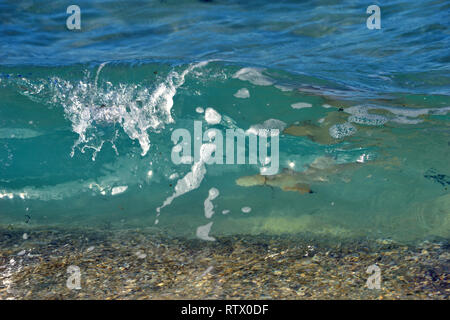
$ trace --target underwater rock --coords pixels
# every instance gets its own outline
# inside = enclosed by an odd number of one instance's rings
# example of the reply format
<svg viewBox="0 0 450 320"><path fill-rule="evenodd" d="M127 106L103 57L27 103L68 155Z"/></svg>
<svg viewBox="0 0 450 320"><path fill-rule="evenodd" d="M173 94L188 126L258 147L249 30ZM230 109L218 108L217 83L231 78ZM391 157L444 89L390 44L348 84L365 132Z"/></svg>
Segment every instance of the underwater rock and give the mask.
<svg viewBox="0 0 450 320"><path fill-rule="evenodd" d="M382 127L389 122L404 125L420 123L424 121L426 116L432 114L446 114L450 109L444 108L437 111L427 108L416 109L412 108L401 108L381 106L361 105L353 105L355 106L339 107L338 111L329 112L327 117L320 119L317 124L310 121L305 121L299 124L293 125L284 130L283 133L295 136L305 136L315 142L328 145L342 142L347 137L356 133L356 130L371 135L371 127L378 128ZM327 103L322 106L326 108L332 108Z"/></svg>
<svg viewBox="0 0 450 320"><path fill-rule="evenodd" d="M271 176L256 175L240 177L236 180L236 184L243 187L260 186L278 187L284 191L298 192L302 194L313 193L311 189L310 184L317 182L323 182L328 181L331 175L335 175L343 170L360 166L362 164L356 163L352 163L338 164L332 159L328 157L318 157L308 167L305 171L297 172L290 169L284 169L282 173Z"/></svg>
<svg viewBox="0 0 450 320"><path fill-rule="evenodd" d="M237 179L236 184L240 186L247 187L256 186L261 185L281 188L284 191L296 191L302 194L311 192L310 187L306 184L299 182L302 179L297 175L290 172L286 173L282 173L277 175L271 176L261 175L245 176Z"/></svg>
<svg viewBox="0 0 450 320"><path fill-rule="evenodd" d="M310 124L304 124L306 125L298 126L294 125L287 128L283 133L294 136L302 136L307 137L311 140L318 143L323 144L333 144L337 141L331 137L328 132L319 126Z"/></svg>
<svg viewBox="0 0 450 320"><path fill-rule="evenodd" d="M330 129L337 124L342 124L347 122L348 115L338 112L334 111L329 113L323 120L319 125L306 122L299 125L293 125L285 129L282 133L294 136L303 136L307 137L313 141L322 144L335 144L340 142L343 137L338 138L340 139L335 138L330 135Z"/></svg>

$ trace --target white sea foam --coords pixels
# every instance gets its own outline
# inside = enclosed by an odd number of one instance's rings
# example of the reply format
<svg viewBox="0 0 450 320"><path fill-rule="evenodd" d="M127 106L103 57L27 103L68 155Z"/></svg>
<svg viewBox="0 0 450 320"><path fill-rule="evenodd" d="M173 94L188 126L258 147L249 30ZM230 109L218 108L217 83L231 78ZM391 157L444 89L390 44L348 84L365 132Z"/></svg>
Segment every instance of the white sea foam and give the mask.
<svg viewBox="0 0 450 320"><path fill-rule="evenodd" d="M221 119L221 115L215 110L212 108L207 108L205 111L205 121L209 124L216 124L220 123Z"/></svg>
<svg viewBox="0 0 450 320"><path fill-rule="evenodd" d="M245 206L247 207L242 207L241 210L243 213L250 213L252 209L250 208L252 207Z"/></svg>
<svg viewBox="0 0 450 320"><path fill-rule="evenodd" d="M271 129L278 129L278 134L283 131L287 124L280 120L274 119L268 119L261 124L257 124L253 125L247 130L246 129L246 134L251 134L268 137L270 135L276 133L276 131L271 131Z"/></svg>
<svg viewBox="0 0 450 320"><path fill-rule="evenodd" d="M248 89L244 88L240 89L233 95L237 98L241 98L243 99L248 98L250 97L250 93L249 93Z"/></svg>
<svg viewBox="0 0 450 320"><path fill-rule="evenodd" d="M356 132L356 128L351 124L347 122L346 123L333 125L333 126L329 128L329 133L332 137L336 139L340 139L344 137L352 135Z"/></svg>
<svg viewBox="0 0 450 320"><path fill-rule="evenodd" d="M233 78L237 78L243 81L248 81L253 84L256 85L264 86L268 86L273 84L273 81L268 77L262 74L262 71L265 69L261 69L246 67L248 68L243 68L236 72L233 76Z"/></svg>
<svg viewBox="0 0 450 320"><path fill-rule="evenodd" d="M128 188L128 186L116 186L118 187L113 187L111 191L111 195L115 195L125 192Z"/></svg>
<svg viewBox="0 0 450 320"><path fill-rule="evenodd" d="M0 128L0 139L27 139L36 137L42 135L42 133L38 131L30 129L24 128Z"/></svg>
<svg viewBox="0 0 450 320"><path fill-rule="evenodd" d="M205 216L206 218L210 218L213 216L214 212L214 207L212 201L213 200L218 197L219 193L219 190L215 188L211 188L209 191L209 192L208 196L204 202L204 210Z"/></svg>
<svg viewBox="0 0 450 320"><path fill-rule="evenodd" d="M108 62L105 62L101 63L97 71L95 79L95 83L94 81L96 87L97 87L98 81L99 76L101 71L105 66L107 63Z"/></svg>
<svg viewBox="0 0 450 320"><path fill-rule="evenodd" d="M294 90L294 88L288 86L282 85L275 85L276 88L284 92L289 92Z"/></svg>
<svg viewBox="0 0 450 320"><path fill-rule="evenodd" d="M178 173L174 173L170 175L169 178L170 180L174 180L174 179L178 178Z"/></svg>
<svg viewBox="0 0 450 320"><path fill-rule="evenodd" d="M310 108L312 107L312 104L308 103L301 102L297 103L291 104L291 106L293 109L297 109Z"/></svg>
<svg viewBox="0 0 450 320"><path fill-rule="evenodd" d="M112 195L114 187L125 186L125 182L129 185L131 184L136 185L142 183L148 183L148 171L143 164L143 160L139 157L130 158L126 156L116 157L115 163L106 164L101 168L105 175L96 177L95 180L89 180L81 183L77 180L69 181L62 183L50 185L45 185L37 187L31 186L26 186L19 189L0 189L0 199L25 199L46 201L59 200L71 197L78 194L86 192L92 194L106 196ZM131 169L141 166L143 167L138 171ZM154 181L155 176L151 177ZM118 190L117 188L114 193Z"/></svg>
<svg viewBox="0 0 450 320"><path fill-rule="evenodd" d="M1 193L0 191L0 199L6 198L11 199L15 198L14 197L14 193L10 192L6 192L4 189Z"/></svg>
<svg viewBox="0 0 450 320"><path fill-rule="evenodd" d="M357 159L356 162L361 163L363 163L369 160L369 154L364 154L360 155Z"/></svg>
<svg viewBox="0 0 450 320"><path fill-rule="evenodd" d="M351 115L348 119L349 122L357 123L358 124L367 125L380 126L385 124L388 120L389 119L385 117L380 115L372 114L368 113L368 108L361 107L357 106L353 106L345 109L345 113L350 113Z"/></svg>
<svg viewBox="0 0 450 320"><path fill-rule="evenodd" d="M116 85L108 82L103 86L98 86L98 76L104 65L100 65L94 82L87 79L75 83L54 77L51 82L51 88L53 97L51 102L63 105L66 117L72 122L72 130L79 135L73 147L71 155L73 156L77 146L82 145L95 150L100 150L105 141L100 139L96 125L103 122L120 124L127 135L132 139L138 141L142 150L142 155L146 155L150 147L150 142L148 130L159 130L166 124L174 122L171 113L173 105L173 100L178 88L184 84L186 75L193 70L209 63L207 61L191 65L181 72L171 71L163 81L155 86L153 90L143 85L129 84L120 83ZM86 147L80 147L82 153Z"/></svg>
<svg viewBox="0 0 450 320"><path fill-rule="evenodd" d="M200 159L192 165L190 172L186 174L183 178L179 179L175 187L175 192L165 200L161 206L156 209L158 216L161 209L171 204L174 199L186 193L198 188L206 173L206 169L205 164L210 158L213 152L215 151L216 145L207 143L209 144L203 144L200 149Z"/></svg>
<svg viewBox="0 0 450 320"><path fill-rule="evenodd" d="M209 235L213 222L211 222L203 226L199 226L197 229L196 234L197 237L203 240L209 241L213 241L217 240L213 237L209 236Z"/></svg>
<svg viewBox="0 0 450 320"><path fill-rule="evenodd" d="M223 115L222 117L222 121L223 125L230 129L240 129L237 124L236 121L226 115Z"/></svg>
<svg viewBox="0 0 450 320"><path fill-rule="evenodd" d="M396 107L374 106L363 106L357 105L345 109L344 111L350 114L348 121L359 124L380 126L389 121L404 124L416 124L422 122L422 119L416 119L417 117L430 114L435 115L442 115L447 113L450 111L450 107L438 108L423 108L417 109L402 107L404 108ZM378 115L369 113L370 110L387 110L392 115Z"/></svg>
<svg viewBox="0 0 450 320"><path fill-rule="evenodd" d="M385 117L380 115L378 115L366 113L365 114L361 114L353 115L348 118L348 121L354 123L362 125L366 125L379 126L384 125L389 120Z"/></svg>

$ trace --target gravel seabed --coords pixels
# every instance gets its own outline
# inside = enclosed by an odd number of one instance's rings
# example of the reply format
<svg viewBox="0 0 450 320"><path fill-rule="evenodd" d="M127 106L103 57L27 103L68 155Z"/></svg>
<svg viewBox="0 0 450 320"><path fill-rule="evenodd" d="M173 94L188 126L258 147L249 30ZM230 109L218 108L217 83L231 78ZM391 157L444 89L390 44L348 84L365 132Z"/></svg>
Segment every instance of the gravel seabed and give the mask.
<svg viewBox="0 0 450 320"><path fill-rule="evenodd" d="M389 239L329 239L297 235L276 236L258 235L241 235L218 237L213 241L172 237L152 229L104 230L50 228L38 227L23 229L0 228L0 299L449 299L450 242L446 239L436 239L411 243L399 243ZM380 289L368 289L368 267L375 264L380 268L381 278ZM67 282L71 275L68 271L69 266L79 266L81 289L68 289Z"/></svg>

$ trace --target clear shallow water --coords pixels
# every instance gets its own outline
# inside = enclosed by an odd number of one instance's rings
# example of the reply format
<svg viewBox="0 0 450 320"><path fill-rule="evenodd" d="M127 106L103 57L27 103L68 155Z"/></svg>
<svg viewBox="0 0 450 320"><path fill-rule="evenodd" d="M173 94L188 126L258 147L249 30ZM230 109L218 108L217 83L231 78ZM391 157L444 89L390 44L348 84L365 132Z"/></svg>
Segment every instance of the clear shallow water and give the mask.
<svg viewBox="0 0 450 320"><path fill-rule="evenodd" d="M66 3L57 1L45 6L23 0L20 5L10 2L1 3L0 50L0 215L2 224L77 225L154 226L158 208L172 195L178 182L191 171L191 165L174 165L170 159L172 130L180 128L192 129L194 120L203 121L203 129L249 128L273 118L283 123L280 129L293 128L280 135L280 170L282 187L292 175L297 182L307 184L314 193L302 194L271 185L247 187L236 185L236 179L260 173L257 165L204 165L205 173L197 177L198 187L177 197L160 211L158 227L179 234L195 236L197 228L213 222L209 236L231 233L310 233L327 236L369 236L414 239L432 236L448 237L450 232L450 198L447 188L450 182L449 79L449 5L444 1L427 1L413 5L402 0L382 6L382 30L366 29L366 3L361 1L350 4L328 1L266 3L262 1L239 2L161 1L109 2L80 2L83 30L76 32L65 29ZM217 188L220 194L213 201L215 215L206 219L204 204L211 188ZM221 124L209 125L198 108L214 108L221 116ZM249 96L236 94L245 87ZM243 214L242 207L250 207L251 211ZM321 170L310 169L318 164Z"/></svg>

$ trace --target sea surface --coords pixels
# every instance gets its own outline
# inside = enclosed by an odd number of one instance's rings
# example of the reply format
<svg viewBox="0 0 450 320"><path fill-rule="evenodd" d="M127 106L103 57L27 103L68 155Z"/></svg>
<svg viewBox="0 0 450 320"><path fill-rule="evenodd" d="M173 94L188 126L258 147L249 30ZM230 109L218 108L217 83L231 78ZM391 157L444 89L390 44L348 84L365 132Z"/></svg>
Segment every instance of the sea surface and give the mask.
<svg viewBox="0 0 450 320"><path fill-rule="evenodd" d="M27 227L154 228L159 232L209 241L233 234L268 235L311 234L318 237L397 239L403 241L450 237L450 3L444 0L406 1L270 1L254 0L76 1L81 13L81 30L70 30L66 27L68 1L0 1L0 224L6 228ZM177 165L171 157L175 144L171 133L184 128L194 136L194 121L201 123L202 132L214 127L224 134L228 128L245 131L247 151L251 135L262 138L269 129L279 129L279 169L274 177L261 175L265 163L245 164L207 164L202 159ZM381 7L381 29L369 29L366 24L369 3ZM217 135L199 142L207 147L218 139Z"/></svg>

